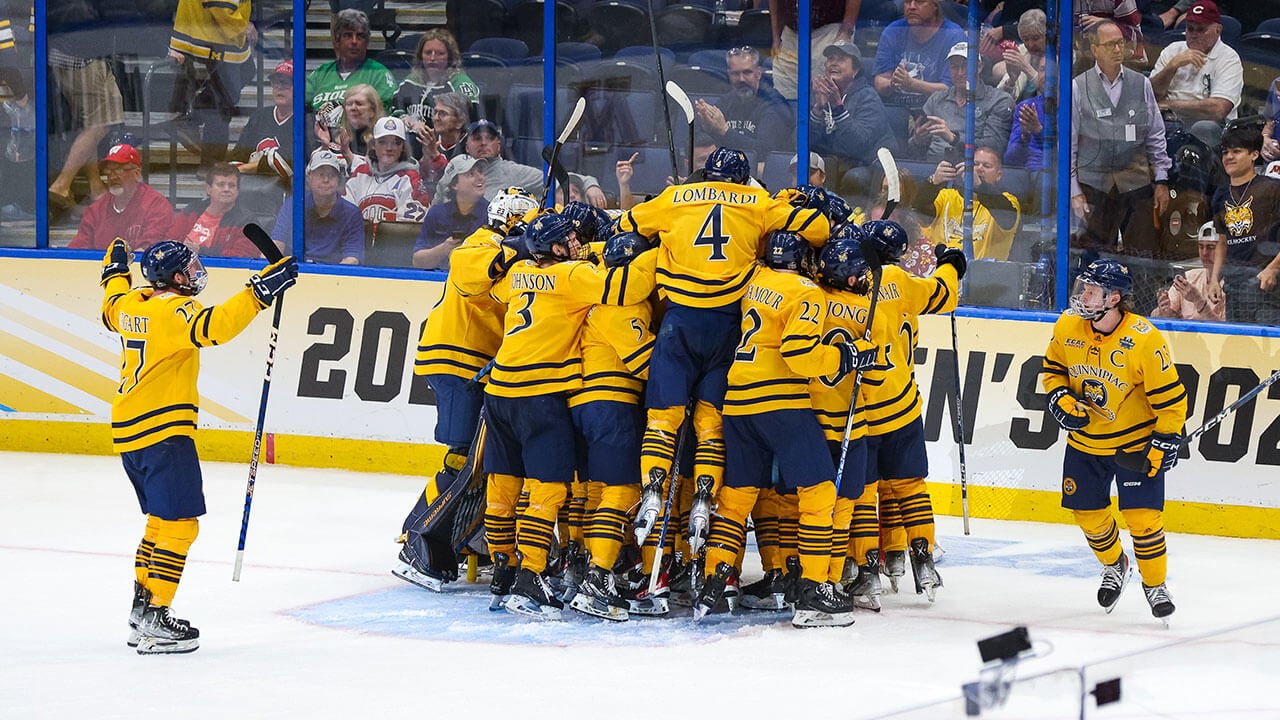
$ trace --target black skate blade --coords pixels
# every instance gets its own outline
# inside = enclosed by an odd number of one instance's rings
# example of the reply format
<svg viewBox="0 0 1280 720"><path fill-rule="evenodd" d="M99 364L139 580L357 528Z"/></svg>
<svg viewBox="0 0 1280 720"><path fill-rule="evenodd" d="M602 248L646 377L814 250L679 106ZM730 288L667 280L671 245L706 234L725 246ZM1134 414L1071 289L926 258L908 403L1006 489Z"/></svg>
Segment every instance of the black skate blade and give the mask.
<svg viewBox="0 0 1280 720"><path fill-rule="evenodd" d="M416 586L432 592L439 593L443 592L445 581L420 573L407 564L402 564L401 566L394 569L390 572L395 576L407 582Z"/></svg>
<svg viewBox="0 0 1280 720"><path fill-rule="evenodd" d="M627 600L629 614L645 616L662 616L667 615L670 611L669 603L667 598L658 598L635 600Z"/></svg>

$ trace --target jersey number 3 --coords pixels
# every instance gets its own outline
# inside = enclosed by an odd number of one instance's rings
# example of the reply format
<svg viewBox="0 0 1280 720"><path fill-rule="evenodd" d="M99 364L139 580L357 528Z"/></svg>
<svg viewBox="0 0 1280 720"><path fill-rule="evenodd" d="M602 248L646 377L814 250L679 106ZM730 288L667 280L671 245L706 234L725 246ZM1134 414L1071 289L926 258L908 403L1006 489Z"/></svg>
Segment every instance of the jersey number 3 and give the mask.
<svg viewBox="0 0 1280 720"><path fill-rule="evenodd" d="M728 259L724 252L724 246L731 241L731 236L724 234L723 230L722 205L715 205L705 219L692 245L697 246L711 246L712 249L708 261L724 261Z"/></svg>

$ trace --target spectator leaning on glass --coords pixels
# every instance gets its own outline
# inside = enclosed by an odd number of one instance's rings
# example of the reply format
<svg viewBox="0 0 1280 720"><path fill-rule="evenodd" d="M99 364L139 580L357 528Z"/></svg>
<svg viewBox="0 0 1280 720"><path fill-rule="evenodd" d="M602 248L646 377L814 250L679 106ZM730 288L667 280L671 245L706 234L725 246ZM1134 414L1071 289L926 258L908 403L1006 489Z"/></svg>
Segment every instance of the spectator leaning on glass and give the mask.
<svg viewBox="0 0 1280 720"><path fill-rule="evenodd" d="M1080 242L1087 247L1116 248L1118 233L1123 233L1123 248L1128 252L1151 255L1156 251L1157 240L1152 209L1162 217L1170 203L1168 176L1171 163L1166 151L1164 127L1149 80L1142 74L1122 66L1125 40L1118 25L1105 19L1095 25L1090 40L1096 64L1072 79L1071 204L1074 215L1085 223Z"/></svg>
<svg viewBox="0 0 1280 720"><path fill-rule="evenodd" d="M762 82L763 70L759 63L759 53L753 47L739 47L727 51L726 60L731 91L712 104L699 97L694 104L700 127L719 144L739 148L762 158L768 151L777 147L793 134L791 112L782 96Z"/></svg>
<svg viewBox="0 0 1280 720"><path fill-rule="evenodd" d="M1213 275L1219 236L1211 220L1200 227L1198 238L1198 252L1202 267L1189 270L1183 275L1175 276L1171 286L1158 292L1158 305L1149 314L1153 317L1221 321L1226 319L1226 295L1219 292L1214 300L1209 299L1207 289Z"/></svg>
<svg viewBox="0 0 1280 720"><path fill-rule="evenodd" d="M118 144L111 147L103 160L103 165L107 178L107 191L86 209L75 237L68 248L106 250L115 238L123 239L134 251L141 251L164 239L173 221L173 209L168 199L141 181L141 157L136 148L126 144Z"/></svg>
<svg viewBox="0 0 1280 720"><path fill-rule="evenodd" d="M449 92L460 93L467 97L470 103L479 103L479 88L461 67L461 54L456 40L448 30L436 27L424 33L415 48L409 76L401 82L395 93L392 103L393 113L403 117L410 131L416 135L422 125L432 125L436 97ZM469 112L462 120L469 119Z"/></svg>
<svg viewBox="0 0 1280 720"><path fill-rule="evenodd" d="M934 93L924 104L923 115L913 118L913 126L909 142L914 156L921 157L932 163L947 159L957 161L963 158L966 128L966 75L968 44L960 41L951 48L947 56L947 64L952 86ZM978 146L1006 148L1009 139L1014 101L1006 92L988 86L979 79L975 97L975 125L973 129L973 142ZM979 57L979 78L981 74L981 61Z"/></svg>
<svg viewBox="0 0 1280 720"><path fill-rule="evenodd" d="M444 202L438 202L429 208L413 250L413 266L418 268L448 270L450 254L462 241L485 223L487 219L488 202L485 198L486 183L484 175L475 158L464 154L449 160L441 182L448 191L439 197Z"/></svg>
<svg viewBox="0 0 1280 720"><path fill-rule="evenodd" d="M798 53L798 0L769 0L768 5L771 20L773 84L778 93L791 102L797 99ZM810 0L811 48L821 48L838 41L852 41L862 0ZM815 52L811 57L811 76L822 72Z"/></svg>
<svg viewBox="0 0 1280 720"><path fill-rule="evenodd" d="M306 103L309 110L320 112L327 105L341 105L347 90L355 85L366 84L373 87L384 107L391 103L396 90L393 76L385 66L367 57L370 32L369 19L363 11L345 8L331 18L331 31L335 60L321 65L308 76L306 84Z"/></svg>
<svg viewBox="0 0 1280 720"><path fill-rule="evenodd" d="M881 147L897 151L897 140L889 126L884 107L875 90L862 73L861 55L856 45L848 41L841 41L823 48L824 72L812 78L810 120L812 149L821 154L834 156L853 165L869 165L875 162L877 150Z"/></svg>
<svg viewBox="0 0 1280 720"><path fill-rule="evenodd" d="M304 202L304 252L306 261L336 264L360 264L364 257L364 229L360 210L339 195L347 173L347 166L342 156L321 147L312 154L306 169L307 191ZM272 234L278 241L286 241L292 246L293 230L293 204L286 202L281 208Z"/></svg>
<svg viewBox="0 0 1280 720"><path fill-rule="evenodd" d="M1009 261L1014 238L1020 224L1020 204L1016 196L1001 189L1002 169L998 151L989 147L979 147L974 154L973 259L985 258ZM964 205L963 194L953 186L958 182L963 182L964 162L954 163L943 160L917 190L912 206L925 221L934 220L925 230L931 245L942 243L954 248L962 248Z"/></svg>
<svg viewBox="0 0 1280 720"><path fill-rule="evenodd" d="M392 117L383 117L376 122L373 132L373 151L369 157L357 156L343 196L358 207L366 220L376 223L385 221L396 222L423 222L430 199L421 187L417 164L409 153L403 120Z"/></svg>
<svg viewBox="0 0 1280 720"><path fill-rule="evenodd" d="M1221 40L1221 18L1217 5L1211 0L1200 0L1190 7L1186 21L1186 40L1172 43L1161 52L1151 73L1150 81L1161 109L1170 112L1188 127L1189 132L1210 147L1216 147L1221 137L1223 124L1236 117L1243 90L1243 67L1238 53Z"/></svg>
<svg viewBox="0 0 1280 720"><path fill-rule="evenodd" d="M230 164L219 162L209 168L206 183L207 198L193 202L176 215L166 238L182 241L199 252L200 256L219 256L257 258L262 255L243 233L243 227L255 219L239 203L241 174Z"/></svg>
<svg viewBox="0 0 1280 720"><path fill-rule="evenodd" d="M1222 163L1230 183L1216 190L1211 204L1215 227L1222 239L1218 242L1206 295L1215 304L1223 291L1232 298L1227 311L1227 319L1237 322L1254 322L1271 325L1280 323L1280 290L1277 286L1277 275L1280 270L1280 257L1276 251L1276 235L1280 221L1280 180L1257 174L1255 166L1261 150L1261 134L1256 125L1235 125L1224 132L1221 144Z"/></svg>
<svg viewBox="0 0 1280 720"><path fill-rule="evenodd" d="M881 35L876 55L874 86L886 103L911 107L920 107L929 95L947 88L947 53L955 44L964 40L964 32L959 26L943 17L940 7L940 0L903 0L903 18L891 23Z"/></svg>

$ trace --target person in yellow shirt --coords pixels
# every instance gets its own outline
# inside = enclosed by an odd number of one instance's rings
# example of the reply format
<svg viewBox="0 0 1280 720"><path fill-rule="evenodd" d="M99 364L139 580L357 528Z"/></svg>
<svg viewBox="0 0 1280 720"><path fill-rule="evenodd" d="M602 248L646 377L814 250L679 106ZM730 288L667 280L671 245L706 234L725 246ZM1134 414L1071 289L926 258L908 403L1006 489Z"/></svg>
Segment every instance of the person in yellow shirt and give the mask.
<svg viewBox="0 0 1280 720"><path fill-rule="evenodd" d="M974 151L973 249L974 259L984 258L1005 261L1010 259L1013 241L1021 222L1021 207L1017 196L999 189L1002 173L1000 154L992 148L980 147ZM953 248L962 247L964 206L963 194L953 185L963 179L964 165L943 160L918 189L913 200L913 207L929 225L923 230L931 245L945 244Z"/></svg>
<svg viewBox="0 0 1280 720"><path fill-rule="evenodd" d="M220 305L204 307L193 298L204 288L208 276L196 252L180 242L166 239L149 247L139 264L148 286L132 289L131 254L124 240L116 238L107 249L100 280L105 292L100 316L107 329L121 335L123 349L119 384L112 400L112 439L147 521L136 552L134 594L129 623L131 632L128 643L140 654L187 653L198 649L200 632L186 620L174 616L170 609L181 579L189 549L198 534L198 518L206 512L199 458L194 440L198 410L199 349L229 341L245 329L257 315L297 281L297 260L285 257L251 278L246 288Z"/></svg>
<svg viewBox="0 0 1280 720"><path fill-rule="evenodd" d="M1077 279L1069 310L1058 319L1045 355L1042 382L1048 396L1047 412L1069 433L1063 464L1062 506L1070 510L1104 569L1096 600L1108 614L1115 608L1132 573L1111 508L1110 493L1114 481L1120 510L1129 529L1146 598L1155 617L1164 620L1175 611L1166 583L1167 562L1163 518L1166 473L1176 465L1187 411L1187 395L1162 334L1148 320L1132 312L1132 279L1126 266L1112 259L1095 260ZM1138 473L1117 462L1117 453L1134 451L1144 455L1150 470Z"/></svg>

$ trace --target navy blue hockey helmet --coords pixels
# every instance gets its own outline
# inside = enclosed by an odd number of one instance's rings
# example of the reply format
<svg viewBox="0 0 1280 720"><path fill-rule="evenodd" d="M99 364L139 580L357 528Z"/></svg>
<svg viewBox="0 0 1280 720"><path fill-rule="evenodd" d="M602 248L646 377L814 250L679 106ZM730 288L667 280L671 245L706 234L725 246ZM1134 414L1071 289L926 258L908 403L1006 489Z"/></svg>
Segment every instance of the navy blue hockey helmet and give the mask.
<svg viewBox="0 0 1280 720"><path fill-rule="evenodd" d="M629 264L634 258L651 248L653 244L649 238L639 233L627 231L613 234L605 243L602 253L602 259L605 267L612 268Z"/></svg>
<svg viewBox="0 0 1280 720"><path fill-rule="evenodd" d="M590 204L579 201L571 201L565 205L559 214L577 223L577 231L579 240L584 243L592 242L603 239L607 236L612 220L606 212Z"/></svg>
<svg viewBox="0 0 1280 720"><path fill-rule="evenodd" d="M577 229L577 222L559 213L544 213L531 223L524 235L525 245L531 255L537 260L576 259L577 252L570 246L570 241ZM558 256L553 251L553 247L558 244L565 246L565 254Z"/></svg>
<svg viewBox="0 0 1280 720"><path fill-rule="evenodd" d="M797 233L788 231L773 231L766 241L762 262L767 266L776 270L788 270L800 272L806 275L811 274L813 249L805 239Z"/></svg>
<svg viewBox="0 0 1280 720"><path fill-rule="evenodd" d="M743 184L750 178L750 163L745 153L736 149L725 147L719 147L711 152L706 159L704 169L704 177L710 181L721 181Z"/></svg>
<svg viewBox="0 0 1280 720"><path fill-rule="evenodd" d="M832 226L846 222L852 213L852 209L842 197L819 186L807 184L793 188L803 195L803 201L796 197L792 202L795 206L819 210L826 217Z"/></svg>
<svg viewBox="0 0 1280 720"><path fill-rule="evenodd" d="M1132 294L1133 281L1127 267L1118 261L1110 259L1100 259L1093 262L1077 276L1070 302L1071 313L1088 320L1094 320L1100 318L1116 305L1109 303L1111 292L1118 292L1122 299ZM1103 290L1103 297L1088 299L1084 297L1088 285L1097 286Z"/></svg>
<svg viewBox="0 0 1280 720"><path fill-rule="evenodd" d="M905 251L909 242L909 237L906 231L900 224L891 220L883 219L879 220L869 220L862 225L862 230L880 256L882 263L887 264L898 263Z"/></svg>
<svg viewBox="0 0 1280 720"><path fill-rule="evenodd" d="M834 233L832 239L818 251L815 274L816 280L826 286L841 290L851 290L864 294L870 286L867 280L870 270L862 251L862 231L855 226L844 226L852 229L852 232L845 232L843 227L839 237Z"/></svg>
<svg viewBox="0 0 1280 720"><path fill-rule="evenodd" d="M157 243L146 250L140 262L141 271L145 280L155 288L172 290L182 295L193 296L203 290L207 282L207 273L196 251L184 244L173 240L166 240ZM174 281L176 273L182 273L186 278L185 282Z"/></svg>

